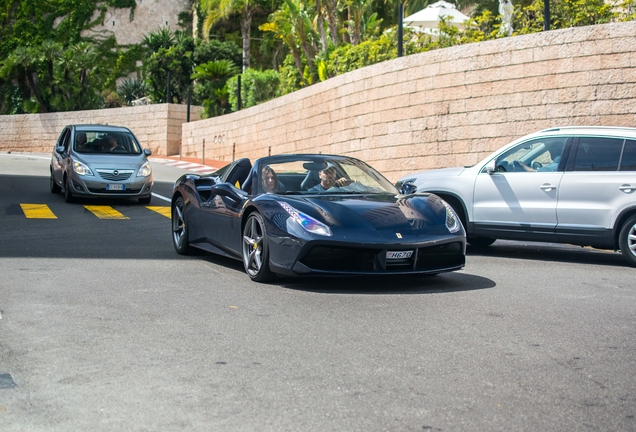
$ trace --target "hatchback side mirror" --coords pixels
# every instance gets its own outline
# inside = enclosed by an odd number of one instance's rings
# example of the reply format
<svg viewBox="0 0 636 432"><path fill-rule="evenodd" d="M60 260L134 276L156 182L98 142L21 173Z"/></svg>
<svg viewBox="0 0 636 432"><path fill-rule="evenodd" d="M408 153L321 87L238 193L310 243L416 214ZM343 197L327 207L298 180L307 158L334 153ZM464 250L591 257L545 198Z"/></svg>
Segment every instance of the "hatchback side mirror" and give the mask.
<svg viewBox="0 0 636 432"><path fill-rule="evenodd" d="M148 156L152 155L152 151L150 149L146 148L145 149L144 147L143 152L146 156Z"/></svg>
<svg viewBox="0 0 636 432"><path fill-rule="evenodd" d="M61 155L62 154L63 154L65 150L64 147L56 147L55 150L55 152Z"/></svg>

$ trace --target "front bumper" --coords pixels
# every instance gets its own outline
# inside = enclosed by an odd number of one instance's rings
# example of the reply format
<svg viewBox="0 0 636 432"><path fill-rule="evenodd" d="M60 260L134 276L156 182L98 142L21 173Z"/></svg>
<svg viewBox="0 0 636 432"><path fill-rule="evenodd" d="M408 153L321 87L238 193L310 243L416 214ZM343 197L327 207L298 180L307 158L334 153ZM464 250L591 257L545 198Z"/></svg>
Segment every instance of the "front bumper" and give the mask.
<svg viewBox="0 0 636 432"><path fill-rule="evenodd" d="M426 242L394 244L355 244L344 242L308 242L303 245L292 241L288 238L270 239L270 268L277 273L299 276L306 275L344 276L348 275L413 274L433 274L458 270L465 266L466 241L464 236L451 235L440 239L436 239ZM412 256L404 259L387 259L387 251L412 251Z"/></svg>
<svg viewBox="0 0 636 432"><path fill-rule="evenodd" d="M132 177L128 180L124 181L109 181L102 179L98 176L81 176L73 175L71 178L71 191L74 196L95 197L122 198L140 198L150 196L154 182L153 177ZM109 185L116 185L124 190L110 190Z"/></svg>

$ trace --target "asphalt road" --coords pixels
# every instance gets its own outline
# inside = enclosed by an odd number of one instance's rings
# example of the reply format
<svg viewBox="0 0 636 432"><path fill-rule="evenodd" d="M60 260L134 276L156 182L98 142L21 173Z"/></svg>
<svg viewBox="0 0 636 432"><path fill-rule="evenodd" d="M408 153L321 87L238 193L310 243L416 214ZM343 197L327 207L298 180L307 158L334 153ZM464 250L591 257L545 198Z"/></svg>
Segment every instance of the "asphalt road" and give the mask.
<svg viewBox="0 0 636 432"><path fill-rule="evenodd" d="M625 265L620 254L568 246L497 241L486 253L469 249L465 270L431 277L413 277L281 279L266 285L251 282L239 262L210 255L182 258L171 248L170 218L135 202L98 202L115 209L128 219L101 220L84 206L94 202L68 204L48 191L48 156L0 155L0 431L439 431L636 430L636 270ZM184 171L155 164L156 194L168 197L174 180ZM57 219L27 219L21 204L46 204ZM155 195L151 207L170 205Z"/></svg>

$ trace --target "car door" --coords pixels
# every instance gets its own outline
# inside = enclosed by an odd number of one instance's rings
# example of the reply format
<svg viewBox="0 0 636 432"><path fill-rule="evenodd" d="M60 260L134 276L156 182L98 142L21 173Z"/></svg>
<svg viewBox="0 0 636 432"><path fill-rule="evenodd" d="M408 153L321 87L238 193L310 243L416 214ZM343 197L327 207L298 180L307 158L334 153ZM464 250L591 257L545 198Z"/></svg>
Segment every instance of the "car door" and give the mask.
<svg viewBox="0 0 636 432"><path fill-rule="evenodd" d="M495 171L489 174L484 168L476 178L473 201L473 225L475 234L494 238L527 239L541 241L554 241L557 222L556 210L560 184L564 172L558 168L554 171L542 171L541 167L550 165L553 159L560 160L562 155L548 155L550 136L521 143L497 157L495 161ZM560 142L560 152L563 153L567 137L551 138Z"/></svg>
<svg viewBox="0 0 636 432"><path fill-rule="evenodd" d="M557 209L558 224L557 231L562 240L601 246L612 246L612 229L616 218L622 210L636 204L636 141L615 137L601 137L587 136L578 138L562 180Z"/></svg>
<svg viewBox="0 0 636 432"><path fill-rule="evenodd" d="M70 128L65 128L60 135L53 151L52 162L52 174L55 180L59 185L63 185L63 176L67 166L69 157L71 132Z"/></svg>

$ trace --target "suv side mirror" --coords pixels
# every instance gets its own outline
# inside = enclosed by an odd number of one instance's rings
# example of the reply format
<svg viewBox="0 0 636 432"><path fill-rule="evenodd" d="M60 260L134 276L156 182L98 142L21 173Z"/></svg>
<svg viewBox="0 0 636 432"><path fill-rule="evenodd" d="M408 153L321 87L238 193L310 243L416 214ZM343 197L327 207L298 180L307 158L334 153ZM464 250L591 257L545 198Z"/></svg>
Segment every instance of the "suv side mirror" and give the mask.
<svg viewBox="0 0 636 432"><path fill-rule="evenodd" d="M485 169L486 172L490 175L492 175L496 170L496 159L494 159L492 160L486 164Z"/></svg>
<svg viewBox="0 0 636 432"><path fill-rule="evenodd" d="M143 152L146 156L148 156L152 155L152 151L150 149L146 148L145 149L144 147Z"/></svg>

